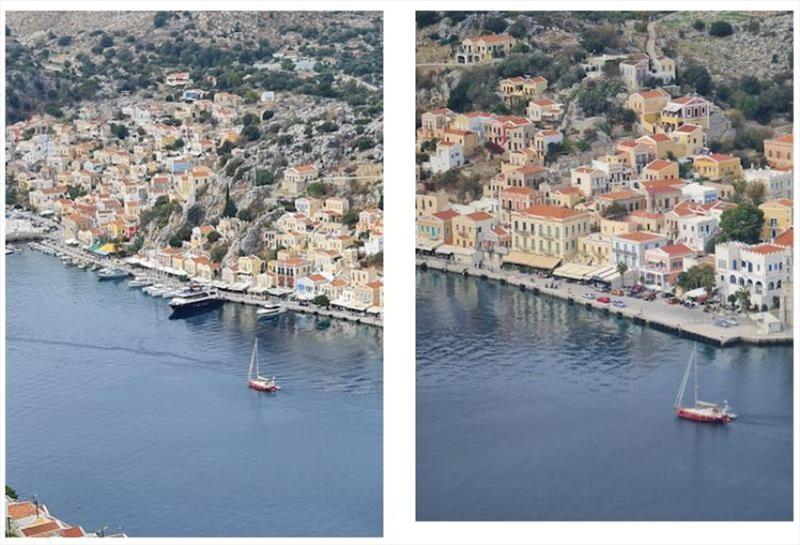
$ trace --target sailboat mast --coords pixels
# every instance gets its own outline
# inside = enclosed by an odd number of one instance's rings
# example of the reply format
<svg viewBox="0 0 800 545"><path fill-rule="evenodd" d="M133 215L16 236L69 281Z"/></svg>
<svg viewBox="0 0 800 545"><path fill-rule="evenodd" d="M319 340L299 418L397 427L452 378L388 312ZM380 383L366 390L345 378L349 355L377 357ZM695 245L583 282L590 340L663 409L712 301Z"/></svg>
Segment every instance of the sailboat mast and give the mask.
<svg viewBox="0 0 800 545"><path fill-rule="evenodd" d="M694 365L694 398L695 404L694 402L695 407L697 406L698 394L697 370L697 363L695 358Z"/></svg>
<svg viewBox="0 0 800 545"><path fill-rule="evenodd" d="M254 365L257 365L256 361L257 351L257 338L254 342L253 350L251 356L250 364L248 372L248 379L253 378L253 371Z"/></svg>

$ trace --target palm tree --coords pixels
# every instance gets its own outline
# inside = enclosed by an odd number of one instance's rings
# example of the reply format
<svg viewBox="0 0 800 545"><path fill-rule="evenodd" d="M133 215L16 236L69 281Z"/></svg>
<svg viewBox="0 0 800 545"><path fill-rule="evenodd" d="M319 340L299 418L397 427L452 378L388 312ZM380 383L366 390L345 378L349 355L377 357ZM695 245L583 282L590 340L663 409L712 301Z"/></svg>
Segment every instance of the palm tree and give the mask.
<svg viewBox="0 0 800 545"><path fill-rule="evenodd" d="M740 309L745 311L750 308L750 293L748 289L743 287L737 291L735 295L737 300L739 304Z"/></svg>
<svg viewBox="0 0 800 545"><path fill-rule="evenodd" d="M622 287L624 287L625 283L625 275L628 270L628 267L626 263L621 261L617 265L617 271L620 275L622 280Z"/></svg>

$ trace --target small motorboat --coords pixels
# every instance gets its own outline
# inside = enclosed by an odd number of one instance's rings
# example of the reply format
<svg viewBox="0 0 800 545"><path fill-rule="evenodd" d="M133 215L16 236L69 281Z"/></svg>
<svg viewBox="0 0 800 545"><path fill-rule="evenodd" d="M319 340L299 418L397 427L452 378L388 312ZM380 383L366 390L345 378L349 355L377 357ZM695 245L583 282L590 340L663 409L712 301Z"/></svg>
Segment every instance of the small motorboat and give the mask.
<svg viewBox="0 0 800 545"><path fill-rule="evenodd" d="M141 288L149 286L152 284L152 280L145 277L135 277L134 279L128 282L128 286L132 288Z"/></svg>
<svg viewBox="0 0 800 545"><path fill-rule="evenodd" d="M738 417L731 412L727 400L720 404L702 401L698 400L698 388L696 354L696 346L695 346L686 368L675 402L674 409L678 417L699 422L727 424ZM694 406L683 406L683 400L684 394L692 369L694 369Z"/></svg>
<svg viewBox="0 0 800 545"><path fill-rule="evenodd" d="M254 341L253 351L251 357L248 375L248 387L255 390L265 392L275 392L281 389L277 384L274 377L270 378L267 378L260 375L257 345L257 337Z"/></svg>
<svg viewBox="0 0 800 545"><path fill-rule="evenodd" d="M271 302L266 302L261 308L257 309L256 314L259 319L269 319L274 318L278 316L286 311L285 307L277 303Z"/></svg>
<svg viewBox="0 0 800 545"><path fill-rule="evenodd" d="M126 278L130 275L128 272L122 269L107 269L109 268L98 271L97 275L99 280L114 280Z"/></svg>

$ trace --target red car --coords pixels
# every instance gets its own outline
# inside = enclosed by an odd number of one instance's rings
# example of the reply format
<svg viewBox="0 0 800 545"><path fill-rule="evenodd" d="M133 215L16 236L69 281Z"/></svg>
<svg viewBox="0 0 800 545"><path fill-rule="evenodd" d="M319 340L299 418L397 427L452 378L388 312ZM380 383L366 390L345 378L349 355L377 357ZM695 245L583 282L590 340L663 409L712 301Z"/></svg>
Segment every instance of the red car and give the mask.
<svg viewBox="0 0 800 545"><path fill-rule="evenodd" d="M676 304L680 301L677 298L673 297L669 299L668 298L667 303L673 305L671 304Z"/></svg>
<svg viewBox="0 0 800 545"><path fill-rule="evenodd" d="M609 304L611 301L611 299L607 296L600 296L602 297L597 297L596 300L597 302L605 304Z"/></svg>

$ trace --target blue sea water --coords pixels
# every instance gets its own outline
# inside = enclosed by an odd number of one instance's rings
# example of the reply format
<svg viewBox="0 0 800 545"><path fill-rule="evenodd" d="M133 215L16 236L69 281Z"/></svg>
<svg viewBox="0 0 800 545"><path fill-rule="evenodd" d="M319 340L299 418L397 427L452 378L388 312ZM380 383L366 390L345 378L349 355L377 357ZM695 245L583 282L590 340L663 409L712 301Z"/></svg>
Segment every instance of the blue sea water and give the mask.
<svg viewBox="0 0 800 545"><path fill-rule="evenodd" d="M698 343L700 398L710 401L728 400L741 418L724 427L678 420L671 409L694 342L562 301L487 281L431 271L417 273L417 520L792 520L792 346L719 348Z"/></svg>
<svg viewBox="0 0 800 545"><path fill-rule="evenodd" d="M125 282L99 282L94 273L64 266L59 260L28 251L6 258L7 481L24 497L35 495L62 519L92 532L104 526L135 536L374 536L382 534L382 330L287 312L275 321L258 322L253 308L229 303L215 311L181 320L170 320L167 301L127 287ZM247 368L254 338L258 337L263 375L276 375L284 390L273 396L246 388Z"/></svg>

